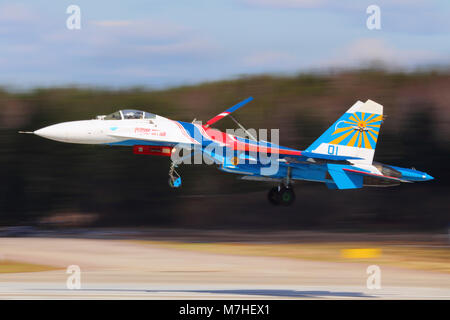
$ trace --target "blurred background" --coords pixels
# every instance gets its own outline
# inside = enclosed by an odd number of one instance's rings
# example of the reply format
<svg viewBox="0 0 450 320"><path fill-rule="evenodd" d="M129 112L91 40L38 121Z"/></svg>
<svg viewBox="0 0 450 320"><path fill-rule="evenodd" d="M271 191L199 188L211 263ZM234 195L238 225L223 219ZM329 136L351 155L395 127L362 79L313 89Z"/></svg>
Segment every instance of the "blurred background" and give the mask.
<svg viewBox="0 0 450 320"><path fill-rule="evenodd" d="M450 85L450 3L446 1L379 1L381 29L368 29L366 8L373 2L283 0L185 1L118 2L114 1L37 1L0 2L0 226L33 226L43 228L104 227L157 227L211 229L331 230L352 231L431 231L446 232L449 227ZM124 108L140 109L178 120L207 120L249 95L256 99L236 114L236 118L248 128L280 128L280 145L304 149L356 101L371 99L383 105L387 118L382 128L375 156L376 161L425 171L436 178L430 182L393 187L343 191L329 190L323 185L305 182L296 183L297 202L291 207L271 207L265 198L271 184L239 181L237 176L218 171L212 166L201 165L183 166L179 171L184 180L181 190L173 190L167 185L169 162L166 158L133 155L131 148L64 144L28 135L18 135L19 130L34 130L59 122L88 119ZM80 6L81 29L68 29L66 23L71 15L66 10L71 3ZM217 124L219 129L236 128L231 120L225 119Z"/></svg>

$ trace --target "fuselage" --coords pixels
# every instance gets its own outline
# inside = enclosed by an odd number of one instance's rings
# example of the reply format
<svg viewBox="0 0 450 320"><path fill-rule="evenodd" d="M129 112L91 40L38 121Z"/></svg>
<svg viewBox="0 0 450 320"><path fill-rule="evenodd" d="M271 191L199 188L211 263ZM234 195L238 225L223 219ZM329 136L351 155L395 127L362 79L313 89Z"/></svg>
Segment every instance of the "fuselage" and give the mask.
<svg viewBox="0 0 450 320"><path fill-rule="evenodd" d="M282 179L289 175L291 179L323 182L331 185L333 180L329 173L330 168L328 163L318 163L314 161L305 161L301 163L290 163L289 156L300 156L302 151L265 142L263 143L223 132L200 124L176 121L146 112L147 117L126 119L106 119L102 116L98 119L66 122L53 125L34 131L36 135L60 142L84 144L98 144L116 146L162 146L192 148L199 146L203 148L214 145L216 150L222 148L224 158L219 168L220 170L256 178L262 177L274 179ZM355 160L342 164L337 164L349 172L361 172L373 175L373 180L370 176L364 178L364 185L371 186L383 186L394 185L405 182L423 181L433 179L430 175L421 171L375 163L366 163ZM264 151L269 154L276 152L283 156L275 160L281 163L276 171L266 175L261 174L261 167L270 167L270 163L263 164L259 159L251 157L251 150L258 152ZM235 158L234 162L226 158L226 149L233 149L229 156ZM391 180L378 180L379 176L396 178ZM289 166L283 165L288 162Z"/></svg>
<svg viewBox="0 0 450 320"><path fill-rule="evenodd" d="M164 145L171 146L180 145L188 147L197 145L205 147L211 144L216 144L223 147L230 147L237 151L262 150L270 152L274 149L286 155L300 155L300 150L280 146L272 143L260 141L259 142L244 138L217 130L198 123L191 123L180 121L176 121L156 115L151 115L154 117L147 119L131 119L111 120L99 119L65 122L53 125L34 131L36 135L59 142L85 144L99 144L128 146L143 145Z"/></svg>

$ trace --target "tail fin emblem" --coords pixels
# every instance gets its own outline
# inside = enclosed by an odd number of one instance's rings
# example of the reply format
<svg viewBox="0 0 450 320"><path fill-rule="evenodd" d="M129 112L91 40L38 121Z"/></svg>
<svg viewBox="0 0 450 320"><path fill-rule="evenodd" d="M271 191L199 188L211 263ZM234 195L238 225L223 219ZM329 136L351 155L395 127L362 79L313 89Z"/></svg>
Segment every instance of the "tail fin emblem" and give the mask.
<svg viewBox="0 0 450 320"><path fill-rule="evenodd" d="M328 143L332 144L336 144L369 149L374 149L376 144L382 119L382 115L372 114L361 112L356 112L351 114L345 119L339 122L336 126L334 131L330 136L336 136L333 140Z"/></svg>

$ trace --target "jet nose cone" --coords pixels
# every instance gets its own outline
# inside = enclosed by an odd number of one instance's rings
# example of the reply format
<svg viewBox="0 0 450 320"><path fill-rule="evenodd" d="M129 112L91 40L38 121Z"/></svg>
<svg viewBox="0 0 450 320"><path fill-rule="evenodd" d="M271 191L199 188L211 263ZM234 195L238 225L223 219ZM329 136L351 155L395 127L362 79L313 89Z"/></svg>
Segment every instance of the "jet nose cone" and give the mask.
<svg viewBox="0 0 450 320"><path fill-rule="evenodd" d="M81 121L75 121L65 122L49 126L38 130L33 133L35 134L52 140L69 143L94 144L103 142L104 138L101 128L97 124L97 128L93 123L92 120L83 120Z"/></svg>
<svg viewBox="0 0 450 320"><path fill-rule="evenodd" d="M57 125L53 125L46 127L42 128L33 132L37 135L39 136L53 140L60 141L64 141L67 136L67 131L65 127L60 124L55 124Z"/></svg>

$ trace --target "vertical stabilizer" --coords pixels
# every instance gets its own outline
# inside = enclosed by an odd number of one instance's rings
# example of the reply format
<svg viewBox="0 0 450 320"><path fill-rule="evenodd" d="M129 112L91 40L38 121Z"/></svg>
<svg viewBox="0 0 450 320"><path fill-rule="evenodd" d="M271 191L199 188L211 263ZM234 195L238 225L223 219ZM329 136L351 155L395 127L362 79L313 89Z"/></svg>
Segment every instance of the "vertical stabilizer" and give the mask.
<svg viewBox="0 0 450 320"><path fill-rule="evenodd" d="M310 146L306 150L306 151L324 154L343 156L359 157L364 160L357 160L364 163L372 164L374 155L379 133L383 119L383 106L371 100L367 100L365 103L358 101Z"/></svg>

